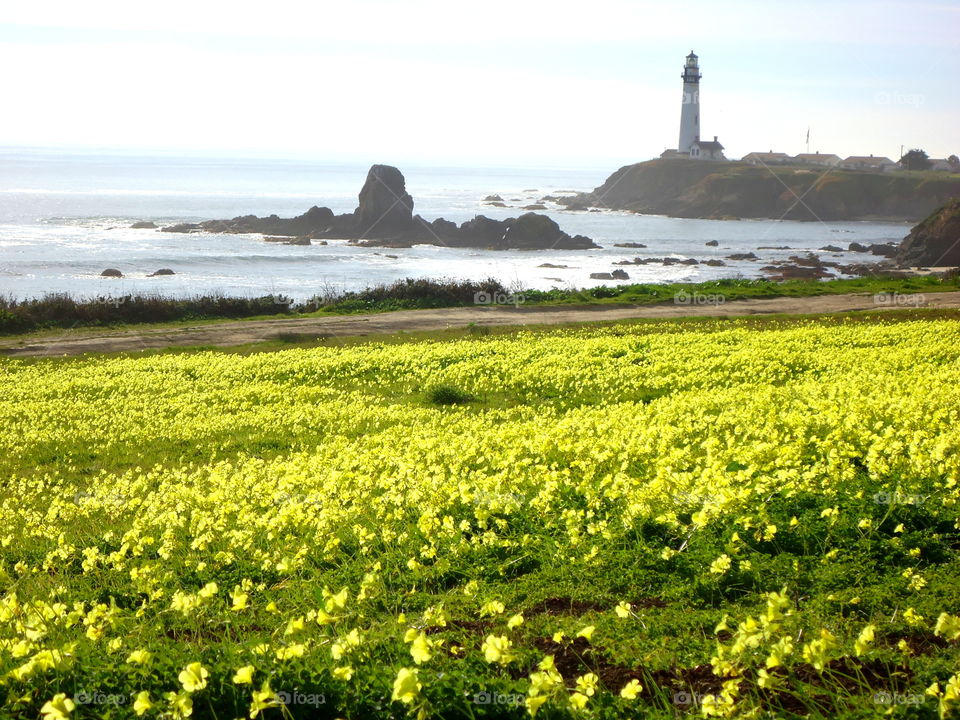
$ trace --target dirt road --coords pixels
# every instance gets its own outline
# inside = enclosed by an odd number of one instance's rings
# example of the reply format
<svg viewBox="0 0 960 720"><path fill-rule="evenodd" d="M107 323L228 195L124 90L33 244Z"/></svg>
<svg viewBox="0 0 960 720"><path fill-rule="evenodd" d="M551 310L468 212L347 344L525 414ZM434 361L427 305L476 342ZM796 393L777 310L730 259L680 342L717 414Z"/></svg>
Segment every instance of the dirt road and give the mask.
<svg viewBox="0 0 960 720"><path fill-rule="evenodd" d="M901 309L911 307L960 308L960 292L940 292L921 295L888 296L888 302L878 302L872 295L856 294L793 298L747 299L715 304L608 305L552 307L479 306L390 312L378 314L223 322L150 329L96 330L84 329L36 338L0 338L0 354L8 356L45 356L76 355L91 352L130 352L147 349L196 346L233 346L297 336L357 337L464 327L470 324L494 326L543 325L642 318L727 317L779 313L792 314Z"/></svg>

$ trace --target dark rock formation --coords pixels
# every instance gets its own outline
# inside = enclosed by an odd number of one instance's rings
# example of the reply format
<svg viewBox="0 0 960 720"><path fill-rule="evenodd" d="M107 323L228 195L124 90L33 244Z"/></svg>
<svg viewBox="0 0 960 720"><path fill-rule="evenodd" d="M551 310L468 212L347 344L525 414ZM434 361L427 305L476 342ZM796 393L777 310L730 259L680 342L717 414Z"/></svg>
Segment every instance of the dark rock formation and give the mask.
<svg viewBox="0 0 960 720"><path fill-rule="evenodd" d="M131 229L156 229L158 226L154 223L150 221L139 221L130 225Z"/></svg>
<svg viewBox="0 0 960 720"><path fill-rule="evenodd" d="M503 198L498 194L492 194L494 195L489 195L483 198L483 202L491 203L494 202L503 202Z"/></svg>
<svg viewBox="0 0 960 720"><path fill-rule="evenodd" d="M308 244L302 239L315 240L326 238L346 239L359 245L400 248L420 244L497 249L583 249L599 247L590 239L579 235L570 237L549 217L531 212L504 220L494 220L481 215L459 225L441 218L430 222L412 213L414 202L405 189L405 179L399 169L384 165L373 165L359 196L359 207L352 213L336 215L329 209L315 206L302 215L292 218L242 216L227 220L215 220L198 223L185 223L163 228L164 232L262 233L270 241L279 236L299 238L291 244Z"/></svg>
<svg viewBox="0 0 960 720"><path fill-rule="evenodd" d="M359 194L359 206L354 214L361 236L390 236L406 232L412 227L414 201L406 191L404 175L397 168L386 165L373 165L368 172L366 180Z"/></svg>
<svg viewBox="0 0 960 720"><path fill-rule="evenodd" d="M172 269L166 268L162 268L148 275L148 277L167 276L173 275L176 273Z"/></svg>
<svg viewBox="0 0 960 720"><path fill-rule="evenodd" d="M645 258L635 257L634 259L615 262L614 265L645 265L649 264L676 265L696 265L700 262L693 258L680 259L671 257L657 257Z"/></svg>
<svg viewBox="0 0 960 720"><path fill-rule="evenodd" d="M310 236L299 236L295 237L281 236L264 236L263 241L291 245L295 245L308 246L312 244ZM327 244L324 240L319 244Z"/></svg>
<svg viewBox="0 0 960 720"><path fill-rule="evenodd" d="M828 268L838 268L838 263L822 261L818 256L812 253L803 256L792 255L788 260L774 261L771 265L763 266L762 271L768 275L770 279L780 281L791 279L821 279L834 277L834 273Z"/></svg>
<svg viewBox="0 0 960 720"><path fill-rule="evenodd" d="M628 273L621 269L616 269L611 272L611 276L615 279L624 280L630 279Z"/></svg>
<svg viewBox="0 0 960 720"><path fill-rule="evenodd" d="M543 210L547 207L541 203L534 203L529 205L524 206L522 209L528 211L539 210Z"/></svg>
<svg viewBox="0 0 960 720"><path fill-rule="evenodd" d="M122 278L123 276L122 272L117 269L113 268L107 268L100 274L102 278L103 277Z"/></svg>
<svg viewBox="0 0 960 720"><path fill-rule="evenodd" d="M898 246L892 243L886 243L884 244L871 244L868 249L871 254L891 258L897 255L898 250Z"/></svg>
<svg viewBox="0 0 960 720"><path fill-rule="evenodd" d="M605 280L610 280L614 279L613 273L600 272L590 273L590 279Z"/></svg>
<svg viewBox="0 0 960 720"><path fill-rule="evenodd" d="M834 252L844 252L843 248L837 246L831 245L827 245L819 248L821 251Z"/></svg>
<svg viewBox="0 0 960 720"><path fill-rule="evenodd" d="M702 261L702 264L709 266L720 267L725 267L726 263L722 260L718 259L710 259Z"/></svg>
<svg viewBox="0 0 960 720"><path fill-rule="evenodd" d="M715 247L719 246L719 242L716 240L706 241L705 246L708 246Z"/></svg>
<svg viewBox="0 0 960 720"><path fill-rule="evenodd" d="M624 243L615 243L613 247L619 247L637 249L644 249L648 247L643 243L631 242L626 242Z"/></svg>
<svg viewBox="0 0 960 720"><path fill-rule="evenodd" d="M735 253L727 256L727 259L738 261L747 260L758 260L759 258L752 251L747 253Z"/></svg>
<svg viewBox="0 0 960 720"><path fill-rule="evenodd" d="M860 243L856 242L851 242L848 246L848 251L855 252L869 252L869 247Z"/></svg>
<svg viewBox="0 0 960 720"><path fill-rule="evenodd" d="M960 197L945 204L913 228L901 244L895 257L897 264L904 267L923 266L960 266Z"/></svg>

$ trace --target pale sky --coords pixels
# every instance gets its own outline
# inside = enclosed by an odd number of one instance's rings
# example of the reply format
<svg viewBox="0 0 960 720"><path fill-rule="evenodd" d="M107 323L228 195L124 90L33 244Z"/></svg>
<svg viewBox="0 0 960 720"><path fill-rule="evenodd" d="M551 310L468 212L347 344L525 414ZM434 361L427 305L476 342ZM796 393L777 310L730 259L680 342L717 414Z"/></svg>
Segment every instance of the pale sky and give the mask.
<svg viewBox="0 0 960 720"><path fill-rule="evenodd" d="M230 3L172 0L162 3L33 0L0 4L0 146L69 146L301 156L365 161L602 167L648 159L677 144L683 57L693 48L701 61L701 131L705 139L717 135L731 158L756 150L803 152L809 126L811 151L898 157L901 148L922 147L934 158L960 152L960 2L810 1L649 2L613 0L535 2L494 0L472 3L443 0Z"/></svg>

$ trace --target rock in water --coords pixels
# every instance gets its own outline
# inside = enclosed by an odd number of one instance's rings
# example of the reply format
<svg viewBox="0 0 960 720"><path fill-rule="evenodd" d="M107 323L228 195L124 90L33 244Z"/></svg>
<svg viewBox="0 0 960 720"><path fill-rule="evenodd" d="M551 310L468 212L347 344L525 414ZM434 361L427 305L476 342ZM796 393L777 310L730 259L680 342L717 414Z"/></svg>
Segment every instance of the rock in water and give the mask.
<svg viewBox="0 0 960 720"><path fill-rule="evenodd" d="M404 177L397 168L385 165L374 165L370 169L359 197L359 206L354 212L336 215L327 207L313 207L302 215L293 218L242 216L227 220L211 220L200 223L185 223L163 228L164 232L261 233L266 241L306 246L314 239L326 244L321 238L334 238L365 246L390 247L409 247L415 244L429 244L453 247L475 247L501 250L512 249L583 249L599 247L591 239L579 235L571 237L548 217L531 212L516 218L493 220L480 215L459 225L441 218L429 222L412 214L414 201L406 191Z"/></svg>
<svg viewBox="0 0 960 720"><path fill-rule="evenodd" d="M896 254L896 263L901 266L960 266L960 198L949 201L912 229L910 233L903 241Z"/></svg>
<svg viewBox="0 0 960 720"><path fill-rule="evenodd" d="M122 272L117 269L113 268L108 268L101 273L101 277L105 277L122 278L123 276Z"/></svg>
<svg viewBox="0 0 960 720"><path fill-rule="evenodd" d="M139 221L131 224L131 229L156 229L158 226L154 223L150 221Z"/></svg>
<svg viewBox="0 0 960 720"><path fill-rule="evenodd" d="M370 237L387 237L407 231L412 227L414 202L411 196L406 192L404 176L396 167L378 164L371 167L359 195L359 206L355 214L361 236Z"/></svg>
<svg viewBox="0 0 960 720"><path fill-rule="evenodd" d="M173 275L176 273L172 269L168 268L162 268L148 275L148 277L167 276Z"/></svg>

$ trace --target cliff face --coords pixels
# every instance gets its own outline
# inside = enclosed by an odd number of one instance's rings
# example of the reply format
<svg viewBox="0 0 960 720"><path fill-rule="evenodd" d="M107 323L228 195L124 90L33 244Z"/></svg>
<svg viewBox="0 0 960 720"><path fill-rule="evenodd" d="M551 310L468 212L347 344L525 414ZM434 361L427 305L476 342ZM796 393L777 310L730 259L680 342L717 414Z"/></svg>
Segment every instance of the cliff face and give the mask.
<svg viewBox="0 0 960 720"><path fill-rule="evenodd" d="M960 266L960 197L945 204L912 229L911 233L904 239L896 256L897 263L902 266Z"/></svg>
<svg viewBox="0 0 960 720"><path fill-rule="evenodd" d="M764 168L741 163L719 163L672 159L659 159L622 167L591 193L584 193L561 201L573 210L597 207L682 217L713 218L735 217L804 220L853 220L875 218L920 219L952 197L960 195L960 175L951 176L931 173L879 173L793 166Z"/></svg>

